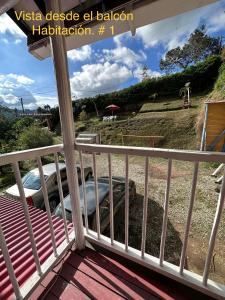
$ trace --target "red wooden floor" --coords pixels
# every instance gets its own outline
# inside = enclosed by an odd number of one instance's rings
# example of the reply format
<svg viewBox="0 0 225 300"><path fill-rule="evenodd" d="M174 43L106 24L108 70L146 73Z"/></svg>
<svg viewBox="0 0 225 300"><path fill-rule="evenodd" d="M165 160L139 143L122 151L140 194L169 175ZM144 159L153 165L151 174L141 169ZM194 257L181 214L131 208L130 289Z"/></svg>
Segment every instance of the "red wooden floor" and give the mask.
<svg viewBox="0 0 225 300"><path fill-rule="evenodd" d="M65 255L63 259L47 276L29 299L34 300L41 299L50 300L59 299L64 300L80 299L78 300L89 299L102 299L106 300L119 299L197 299L211 299L203 295L184 286L146 269L130 262L122 260L117 256L110 253L102 254L101 250L97 252L88 248L82 251L70 251Z"/></svg>

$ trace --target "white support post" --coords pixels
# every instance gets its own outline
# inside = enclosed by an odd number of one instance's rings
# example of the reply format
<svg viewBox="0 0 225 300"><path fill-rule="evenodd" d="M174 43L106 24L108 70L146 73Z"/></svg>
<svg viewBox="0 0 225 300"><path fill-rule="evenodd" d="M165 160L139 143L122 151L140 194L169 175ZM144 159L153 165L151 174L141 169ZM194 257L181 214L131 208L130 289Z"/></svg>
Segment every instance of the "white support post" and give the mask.
<svg viewBox="0 0 225 300"><path fill-rule="evenodd" d="M82 187L83 193L84 209L84 217L85 227L88 234L89 227L88 222L87 203L86 186L84 170L84 165L82 152L80 151L79 150L80 163L81 175Z"/></svg>
<svg viewBox="0 0 225 300"><path fill-rule="evenodd" d="M185 264L187 250L188 242L189 235L190 231L192 216L193 209L194 205L196 188L197 184L198 172L199 166L199 162L196 162L194 166L194 172L193 176L191 192L191 197L188 212L185 230L183 246L182 248L180 262L180 274L183 275L184 268Z"/></svg>
<svg viewBox="0 0 225 300"><path fill-rule="evenodd" d="M160 252L159 261L161 268L163 265L164 258L165 246L167 230L168 215L169 201L169 196L171 179L172 165L172 159L168 159L168 164L167 179L167 183L165 193L164 210L163 217L162 232L161 237Z"/></svg>
<svg viewBox="0 0 225 300"><path fill-rule="evenodd" d="M65 234L67 242L67 243L71 242L69 240L69 235L67 225L65 209L63 199L64 199L61 178L59 166L59 162L58 155L56 152L54 155L55 167L56 165L57 182L59 194L61 207L62 212L62 216L64 224Z"/></svg>
<svg viewBox="0 0 225 300"><path fill-rule="evenodd" d="M112 162L111 155L109 152L108 157L109 175L109 190L110 208L110 229L111 245L113 245L114 241L114 207L113 192L112 175Z"/></svg>
<svg viewBox="0 0 225 300"><path fill-rule="evenodd" d="M12 166L16 180L20 197L20 200L22 204L25 220L26 223L30 241L33 255L36 267L38 273L41 277L42 273L41 266L37 250L37 247L33 231L32 224L30 218L28 207L26 200L25 194L20 172L19 165L17 161L16 163L12 164Z"/></svg>
<svg viewBox="0 0 225 300"><path fill-rule="evenodd" d="M15 274L14 271L11 259L9 253L4 235L3 230L0 223L0 248L2 252L3 256L7 269L9 277L13 287L16 298L17 300L22 299L22 298L19 285Z"/></svg>
<svg viewBox="0 0 225 300"><path fill-rule="evenodd" d="M207 284L208 279L209 275L211 260L212 260L213 252L215 245L215 243L219 226L223 211L225 200L225 170L224 173L224 177L223 182L221 188L216 211L213 224L211 233L209 243L208 251L205 264L203 275L203 285L206 286Z"/></svg>
<svg viewBox="0 0 225 300"><path fill-rule="evenodd" d="M76 166L76 161L74 147L75 137L73 115L72 102L69 78L67 54L65 40L64 36L59 35L57 36L52 36L51 39L52 55L54 64L57 87L58 94L61 125L63 140L65 157L68 179L68 183L71 200L72 215L76 238L76 245L78 249L83 249L85 245L83 224L80 206L78 178ZM60 0L50 0L46 1L47 7L47 11L51 11L54 13L61 13ZM62 21L51 21L51 26L55 27L58 26L62 27L64 26Z"/></svg>
<svg viewBox="0 0 225 300"><path fill-rule="evenodd" d="M204 120L202 132L201 143L200 147L200 151L203 151L205 146L206 138L206 127L208 115L208 105L206 102L205 107L205 111Z"/></svg>
<svg viewBox="0 0 225 300"><path fill-rule="evenodd" d="M213 172L211 176L217 176L218 173L222 170L225 165L225 164L220 164L218 168Z"/></svg>
<svg viewBox="0 0 225 300"><path fill-rule="evenodd" d="M99 200L98 181L97 174L96 157L96 153L93 153L93 166L94 176L95 192L96 209L96 228L98 236L98 238L99 240L101 236L100 217Z"/></svg>
<svg viewBox="0 0 225 300"><path fill-rule="evenodd" d="M126 172L125 179L125 251L128 252L129 240L129 161L128 154L126 154L125 157L125 174Z"/></svg>
<svg viewBox="0 0 225 300"><path fill-rule="evenodd" d="M141 250L141 254L142 258L144 258L146 241L146 236L147 222L148 204L148 183L149 163L149 159L147 156L145 159L145 180L144 193L143 210L142 228L142 235Z"/></svg>
<svg viewBox="0 0 225 300"><path fill-rule="evenodd" d="M43 197L44 199L44 203L47 215L49 227L51 238L54 255L56 257L58 256L54 230L52 219L49 202L47 186L46 185L41 159L39 156L37 159L37 163L39 171L41 184Z"/></svg>
<svg viewBox="0 0 225 300"><path fill-rule="evenodd" d="M189 106L191 106L190 95L190 87L187 88L188 98L188 102Z"/></svg>

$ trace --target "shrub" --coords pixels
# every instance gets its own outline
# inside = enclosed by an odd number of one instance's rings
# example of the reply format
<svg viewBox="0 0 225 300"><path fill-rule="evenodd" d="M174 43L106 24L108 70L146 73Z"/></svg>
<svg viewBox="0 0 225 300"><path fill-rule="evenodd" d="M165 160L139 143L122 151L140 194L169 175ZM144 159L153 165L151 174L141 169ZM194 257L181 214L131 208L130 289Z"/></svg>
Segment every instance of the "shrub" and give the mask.
<svg viewBox="0 0 225 300"><path fill-rule="evenodd" d="M22 149L29 149L41 147L48 146L53 144L53 137L51 133L45 129L43 129L35 125L34 125L22 132L19 137L18 144L21 150Z"/></svg>
<svg viewBox="0 0 225 300"><path fill-rule="evenodd" d="M221 52L221 57L223 62L225 62L225 47L224 47Z"/></svg>
<svg viewBox="0 0 225 300"><path fill-rule="evenodd" d="M87 114L85 110L82 110L80 114L79 115L79 120L82 121L86 121L88 117L87 118Z"/></svg>
<svg viewBox="0 0 225 300"><path fill-rule="evenodd" d="M213 100L224 100L225 98L225 61L221 66L219 71L219 75L216 82L215 83L214 88L211 94L210 93L210 98Z"/></svg>

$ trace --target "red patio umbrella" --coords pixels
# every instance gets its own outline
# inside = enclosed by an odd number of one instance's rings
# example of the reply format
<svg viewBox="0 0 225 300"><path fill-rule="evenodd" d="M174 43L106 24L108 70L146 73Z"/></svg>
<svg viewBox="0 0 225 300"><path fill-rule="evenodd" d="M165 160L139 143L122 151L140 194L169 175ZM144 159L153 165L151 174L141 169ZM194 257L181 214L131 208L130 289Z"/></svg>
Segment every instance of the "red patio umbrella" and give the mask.
<svg viewBox="0 0 225 300"><path fill-rule="evenodd" d="M113 112L120 109L120 107L116 105L112 104L106 107L106 109L109 109L112 113L113 116Z"/></svg>

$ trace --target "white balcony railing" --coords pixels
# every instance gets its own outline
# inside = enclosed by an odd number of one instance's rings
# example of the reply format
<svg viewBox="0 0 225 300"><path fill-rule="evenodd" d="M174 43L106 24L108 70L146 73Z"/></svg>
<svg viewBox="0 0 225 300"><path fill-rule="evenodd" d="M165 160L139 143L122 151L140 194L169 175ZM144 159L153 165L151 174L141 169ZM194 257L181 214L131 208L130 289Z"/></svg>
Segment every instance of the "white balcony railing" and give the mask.
<svg viewBox="0 0 225 300"><path fill-rule="evenodd" d="M199 165L202 162L214 162L225 163L225 154L219 153L161 149L96 145L84 144L76 144L75 149L80 154L76 157L80 160L81 170L81 177L83 185L84 197L84 227L76 229L84 232L86 240L99 245L107 249L171 278L209 295L219 298L225 296L225 286L209 279L210 265L212 260L213 252L223 210L225 198L225 180L222 184L219 196L205 261L203 276L201 276L185 269L185 262L196 191L196 186L198 181ZM4 235L0 225L0 234L1 248L12 284L17 298L26 297L30 292L41 280L59 258L68 248L74 241L74 231L69 236L64 213L65 240L60 246L56 247L54 237L54 232L48 199L48 195L43 174L41 159L42 156L53 154L55 159L58 181L58 186L61 204L63 209L63 195L58 164L58 153L63 151L63 145L58 145L49 147L6 154L0 156L0 166L11 164L13 168L17 184L19 188L21 201L23 205L24 213L36 266L36 272L31 280L20 289L13 268ZM174 160L193 162L193 172L192 185L182 249L180 256L180 266L164 261L165 244L167 233L167 229L170 187L172 165ZM40 174L43 194L51 235L53 254L44 265L40 265L40 263L34 238L27 205L23 189L18 162L24 160L37 160L37 163ZM149 158L166 158L168 162L167 173L167 180L163 210L163 218L161 234L160 252L159 257L155 257L146 253L145 249L146 241L146 229L148 210ZM99 208L99 202L96 200L96 231L91 230L88 225L87 207L85 193L84 162L84 153L91 155L93 160L93 165L95 188L95 196L98 200L98 191L97 184L98 170L96 162L96 154L106 154L108 158L108 166L106 166L109 178L110 220L110 237L105 236L101 232ZM145 164L144 171L145 175L144 184L143 217L142 222L142 235L141 250L133 249L129 245L129 156L139 156L145 158ZM124 156L125 176L125 238L124 243L120 243L114 239L113 189L112 180L112 155L119 154Z"/></svg>
<svg viewBox="0 0 225 300"><path fill-rule="evenodd" d="M65 217L65 212L63 202L63 192L59 168L58 153L62 153L63 149L62 145L57 145L36 149L28 150L0 155L0 166L11 165L18 187L20 197L20 201L22 204L25 223L29 234L30 244L36 268L36 271L30 279L21 287L19 286L18 279L15 272L4 233L2 225L0 221L0 248L8 271L9 277L13 287L16 299L25 299L40 282L43 278L71 245L75 241L74 231L68 229L68 223ZM41 265L36 242L37 237L34 236L33 228L25 195L19 166L19 161L30 160L36 161L39 170L41 185L50 233L52 250L53 254ZM55 163L59 196L62 207L62 213L64 226L65 238L58 247L56 244L56 237L57 233L53 225L53 222L49 204L48 193L42 167L41 157L46 156L47 155L54 155L54 159Z"/></svg>
<svg viewBox="0 0 225 300"><path fill-rule="evenodd" d="M149 268L209 295L220 298L225 296L225 286L209 279L209 275L213 252L223 210L225 198L225 179L223 181L218 199L215 215L208 246L208 250L206 255L203 276L201 276L185 269L185 262L187 254L187 249L192 217L199 171L199 164L202 162L212 162L225 163L225 155L221 153L190 151L149 148L112 146L97 145L77 144L76 148L79 152L81 163L83 166L83 153L90 153L93 157L93 165L95 180L95 185L97 186L96 154L108 154L108 174L110 181L110 238L100 234L100 229L99 206L98 201L96 201L96 209L97 233L85 227L85 235L86 239L108 249ZM193 170L192 185L185 229L182 250L180 254L180 265L177 266L164 260L165 245L167 234L167 226L172 164L174 160L193 163ZM163 219L161 234L160 253L158 258L150 255L145 252L146 238L146 230L148 207L149 158L160 158L167 159L168 163L167 172L167 182L165 192ZM139 156L145 158L145 167L144 194L143 207L142 234L141 251L128 246L129 242L129 156ZM113 205L112 176L112 168L111 155L124 155L125 177L125 243L122 244L114 240Z"/></svg>

